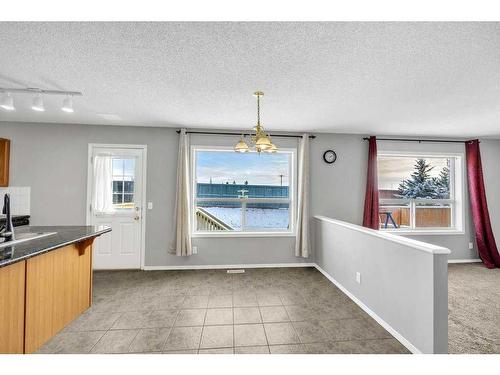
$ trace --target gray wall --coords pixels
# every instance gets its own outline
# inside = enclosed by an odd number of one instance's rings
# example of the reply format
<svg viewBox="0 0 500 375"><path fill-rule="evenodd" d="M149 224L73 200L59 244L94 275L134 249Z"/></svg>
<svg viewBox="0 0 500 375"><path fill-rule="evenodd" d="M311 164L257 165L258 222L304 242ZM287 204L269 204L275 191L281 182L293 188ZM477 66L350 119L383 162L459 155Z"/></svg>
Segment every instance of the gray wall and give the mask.
<svg viewBox="0 0 500 375"><path fill-rule="evenodd" d="M326 134L321 134L313 141L311 149L311 196L312 214L318 214L360 225L362 221L366 176L367 146L360 135ZM498 163L500 159L500 140L481 140L481 148L484 176L491 219L497 242L500 244L500 177L498 170ZM425 235L407 236L407 237L445 247L451 250L450 259L478 259L470 213L467 186L465 186L465 205L464 234L437 235L431 236ZM462 144L446 144L379 142L378 150L409 150L416 151L465 152ZM320 162L322 154L329 147L337 152L338 158L337 162L332 165ZM474 249L470 251L468 247L469 242L474 242Z"/></svg>
<svg viewBox="0 0 500 375"><path fill-rule="evenodd" d="M59 124L32 124L0 122L0 137L11 139L10 186L31 186L31 212L33 225L84 225L86 220L87 156L89 143L143 144L148 145L147 186L147 200L154 202L154 208L147 211L146 245L145 266L185 266L196 265L297 263L312 261L294 257L292 237L264 238L197 238L192 242L198 246L198 254L191 257L177 257L168 253L168 247L171 241L173 208L175 196L176 165L178 144L178 137L174 129L147 127L94 126ZM200 144L208 139L192 139L195 143ZM235 141L233 137L227 139L228 144Z"/></svg>
<svg viewBox="0 0 500 375"><path fill-rule="evenodd" d="M419 248L422 244L416 244L412 241L396 241L389 235L350 224L346 225L341 222L332 220L315 219L315 236L317 240L316 261L319 267L370 310L378 316L389 331L413 352L432 353L448 353L448 308L446 249L436 249L430 245L425 251ZM360 283L356 283L356 271L361 274ZM401 237L391 236L397 239Z"/></svg>
<svg viewBox="0 0 500 375"><path fill-rule="evenodd" d="M500 246L500 165L500 140L482 140L480 145L485 185L488 204L493 231L497 242L497 246Z"/></svg>
<svg viewBox="0 0 500 375"><path fill-rule="evenodd" d="M280 263L312 261L295 258L292 251L293 237L268 238L196 238L193 243L198 246L198 254L189 258L175 257L167 253L167 246L170 242L175 182L175 170L178 144L176 130L164 128L72 125L64 124L32 124L0 122L0 137L12 139L11 164L11 186L31 186L31 212L33 225L85 224L87 157L88 143L115 143L148 144L147 200L154 202L154 210L147 210L146 255L146 265L151 266ZM358 224L362 221L363 202L365 185L367 146L358 135L330 134L320 134L311 144L311 215L319 214ZM500 178L495 164L500 160L500 141L489 140L481 142L484 169L491 215L496 236L500 239ZM471 228L467 213L465 235L432 236L418 236L418 240L439 244L450 249L454 259L477 258L476 252L468 250ZM204 142L226 144L234 143L234 137L198 137L192 139L192 143L200 144ZM328 165L322 161L322 152L331 148L337 152L338 160L334 165ZM280 139L280 144L293 146L285 141Z"/></svg>

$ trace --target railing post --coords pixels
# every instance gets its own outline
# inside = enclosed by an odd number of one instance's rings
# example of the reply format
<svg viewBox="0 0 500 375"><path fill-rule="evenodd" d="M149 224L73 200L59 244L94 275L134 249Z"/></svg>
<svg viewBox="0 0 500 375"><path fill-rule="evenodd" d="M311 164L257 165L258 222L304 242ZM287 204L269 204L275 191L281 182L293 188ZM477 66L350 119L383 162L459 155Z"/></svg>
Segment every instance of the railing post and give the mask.
<svg viewBox="0 0 500 375"><path fill-rule="evenodd" d="M246 226L246 200L244 200L242 201L241 214L241 221L242 231L244 231Z"/></svg>

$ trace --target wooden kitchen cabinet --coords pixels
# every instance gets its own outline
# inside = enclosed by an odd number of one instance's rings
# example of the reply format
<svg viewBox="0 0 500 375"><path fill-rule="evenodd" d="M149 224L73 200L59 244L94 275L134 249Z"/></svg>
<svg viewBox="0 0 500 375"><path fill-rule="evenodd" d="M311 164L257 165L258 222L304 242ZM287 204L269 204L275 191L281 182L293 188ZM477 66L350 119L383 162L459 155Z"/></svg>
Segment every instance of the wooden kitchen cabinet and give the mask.
<svg viewBox="0 0 500 375"><path fill-rule="evenodd" d="M87 309L91 306L92 280L92 247L91 243L83 241L26 260L26 294L25 353L33 353L58 332Z"/></svg>
<svg viewBox="0 0 500 375"><path fill-rule="evenodd" d="M11 265L0 268L0 353L9 354L22 354L24 351L24 324L25 302L25 260Z"/></svg>
<svg viewBox="0 0 500 375"><path fill-rule="evenodd" d="M10 148L10 140L2 138L0 138L0 187L5 187L9 186L9 170Z"/></svg>
<svg viewBox="0 0 500 375"><path fill-rule="evenodd" d="M33 353L69 323L91 306L92 288L92 239L79 242L0 268L0 354Z"/></svg>
<svg viewBox="0 0 500 375"><path fill-rule="evenodd" d="M29 241L5 247L0 258L0 354L15 353L33 353L92 305L92 246L96 237L111 231L111 228L87 226L57 227L43 227L25 228L23 232L27 234L48 233L41 239L33 238Z"/></svg>

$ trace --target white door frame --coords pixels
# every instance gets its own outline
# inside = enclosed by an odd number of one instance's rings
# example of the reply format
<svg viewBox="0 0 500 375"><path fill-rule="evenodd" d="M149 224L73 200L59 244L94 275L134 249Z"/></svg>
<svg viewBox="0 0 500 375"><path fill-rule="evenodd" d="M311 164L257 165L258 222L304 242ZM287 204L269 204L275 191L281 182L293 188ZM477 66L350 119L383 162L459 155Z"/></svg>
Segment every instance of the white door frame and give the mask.
<svg viewBox="0 0 500 375"><path fill-rule="evenodd" d="M147 145L121 144L110 144L88 143L87 176L87 193L86 216L86 225L92 225L92 215L91 210L92 196L93 170L91 160L95 148L105 148L128 149L138 149L143 151L142 166L142 189L141 212L142 217L141 224L141 238L140 261L140 269L143 270L145 266L145 248L146 226L146 207L147 167Z"/></svg>

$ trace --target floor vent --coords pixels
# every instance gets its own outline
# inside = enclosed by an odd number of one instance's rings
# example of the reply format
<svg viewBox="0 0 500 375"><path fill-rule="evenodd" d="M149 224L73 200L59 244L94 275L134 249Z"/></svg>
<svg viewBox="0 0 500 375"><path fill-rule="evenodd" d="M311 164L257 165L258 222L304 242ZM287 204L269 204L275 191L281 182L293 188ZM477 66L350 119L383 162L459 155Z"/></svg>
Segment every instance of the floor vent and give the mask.
<svg viewBox="0 0 500 375"><path fill-rule="evenodd" d="M245 270L243 269L229 269L228 268L227 273L234 274L245 273Z"/></svg>

